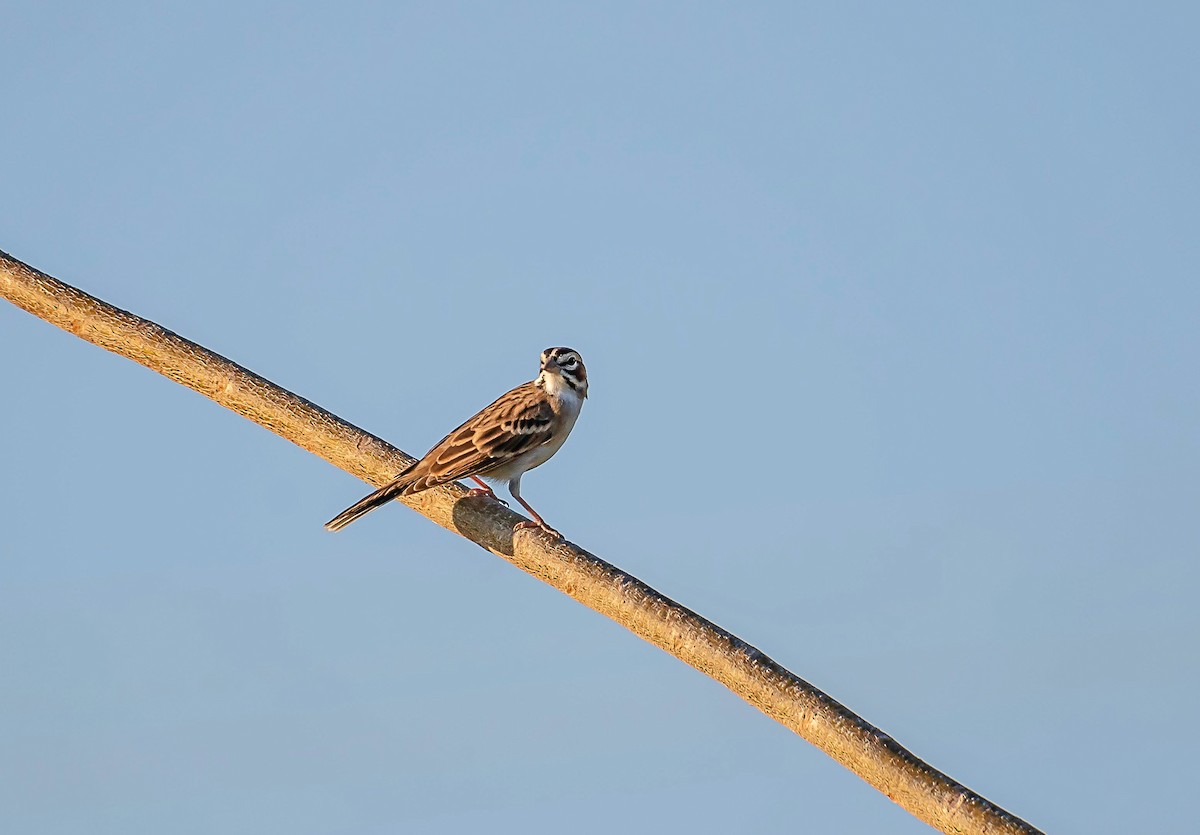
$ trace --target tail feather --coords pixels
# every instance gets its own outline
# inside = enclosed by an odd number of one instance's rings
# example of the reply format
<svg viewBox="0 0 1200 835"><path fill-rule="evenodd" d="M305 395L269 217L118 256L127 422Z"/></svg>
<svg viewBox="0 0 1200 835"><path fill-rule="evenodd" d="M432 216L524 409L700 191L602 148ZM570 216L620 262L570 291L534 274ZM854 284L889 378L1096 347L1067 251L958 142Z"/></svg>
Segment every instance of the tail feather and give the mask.
<svg viewBox="0 0 1200 835"><path fill-rule="evenodd" d="M332 532L338 531L372 510L389 502L401 495L409 485L409 481L398 478L375 491L346 509L325 524L325 528Z"/></svg>

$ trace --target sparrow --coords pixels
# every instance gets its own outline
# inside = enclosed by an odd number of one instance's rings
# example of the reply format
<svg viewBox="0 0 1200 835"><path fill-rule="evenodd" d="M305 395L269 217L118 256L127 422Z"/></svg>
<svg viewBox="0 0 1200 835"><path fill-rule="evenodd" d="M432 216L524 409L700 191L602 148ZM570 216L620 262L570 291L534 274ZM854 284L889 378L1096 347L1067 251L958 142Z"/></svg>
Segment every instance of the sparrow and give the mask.
<svg viewBox="0 0 1200 835"><path fill-rule="evenodd" d="M485 495L502 502L482 479L506 483L510 493L536 520L520 522L513 530L536 527L561 538L520 495L520 483L524 473L546 462L560 449L576 422L588 390L587 374L580 353L567 347L551 347L542 352L538 377L509 391L447 435L417 461L385 485L334 517L324 527L335 532L372 510L396 498L469 477L479 485L469 495Z"/></svg>

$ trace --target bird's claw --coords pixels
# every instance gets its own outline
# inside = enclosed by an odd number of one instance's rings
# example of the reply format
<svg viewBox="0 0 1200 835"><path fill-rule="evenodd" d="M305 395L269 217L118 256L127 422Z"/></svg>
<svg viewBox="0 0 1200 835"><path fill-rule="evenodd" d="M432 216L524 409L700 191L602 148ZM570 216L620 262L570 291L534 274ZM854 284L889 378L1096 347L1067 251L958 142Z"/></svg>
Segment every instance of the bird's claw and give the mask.
<svg viewBox="0 0 1200 835"><path fill-rule="evenodd" d="M490 489L478 488L471 488L468 492L468 497L476 497L485 496L507 507L510 505L505 500L501 499Z"/></svg>
<svg viewBox="0 0 1200 835"><path fill-rule="evenodd" d="M544 523L539 523L534 521L527 520L517 523L513 530L532 529L530 528L539 529L552 536L559 539L563 538L562 534Z"/></svg>

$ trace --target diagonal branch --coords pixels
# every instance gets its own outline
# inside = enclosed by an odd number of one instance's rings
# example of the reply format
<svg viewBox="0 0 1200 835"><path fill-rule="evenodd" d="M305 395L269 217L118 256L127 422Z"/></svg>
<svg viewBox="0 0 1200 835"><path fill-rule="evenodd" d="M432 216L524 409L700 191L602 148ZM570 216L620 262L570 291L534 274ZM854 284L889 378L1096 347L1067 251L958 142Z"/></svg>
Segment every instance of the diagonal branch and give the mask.
<svg viewBox="0 0 1200 835"><path fill-rule="evenodd" d="M401 501L444 527L463 536L572 597L728 687L735 694L812 743L920 819L947 833L1038 833L1036 829L921 761L890 737L750 645L612 565L569 543L553 540L536 529L512 531L520 516L491 502L466 498L467 491L458 484L405 497ZM126 357L191 388L371 484L380 485L413 460L402 451L246 369L154 323L107 304L0 252L0 295L34 315L103 348Z"/></svg>

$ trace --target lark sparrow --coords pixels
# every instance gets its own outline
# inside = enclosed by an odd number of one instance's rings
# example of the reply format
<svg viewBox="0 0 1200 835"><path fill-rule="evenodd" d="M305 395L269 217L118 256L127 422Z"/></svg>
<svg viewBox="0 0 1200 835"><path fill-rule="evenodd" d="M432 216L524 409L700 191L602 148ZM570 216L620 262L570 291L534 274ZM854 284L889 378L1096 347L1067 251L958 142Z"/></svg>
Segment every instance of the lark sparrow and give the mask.
<svg viewBox="0 0 1200 835"><path fill-rule="evenodd" d="M519 523L515 528L538 527L559 536L519 494L522 474L546 462L563 444L577 419L588 390L587 374L579 353L569 348L555 347L542 351L539 377L509 391L442 439L426 455L375 492L343 511L324 526L331 531L338 531L366 513L402 495L407 495L468 477L481 486L470 493L497 497L480 478L506 483L511 494L537 521Z"/></svg>

